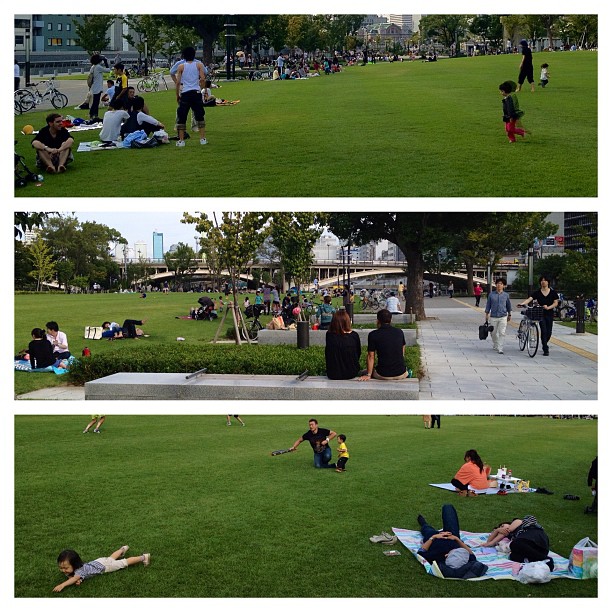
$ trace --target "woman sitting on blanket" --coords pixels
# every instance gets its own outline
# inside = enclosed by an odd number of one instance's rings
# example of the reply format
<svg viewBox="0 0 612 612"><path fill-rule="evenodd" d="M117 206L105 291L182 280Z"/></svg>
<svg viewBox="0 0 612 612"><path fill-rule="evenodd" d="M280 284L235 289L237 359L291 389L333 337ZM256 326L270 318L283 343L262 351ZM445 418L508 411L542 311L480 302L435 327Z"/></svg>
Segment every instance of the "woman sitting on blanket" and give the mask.
<svg viewBox="0 0 612 612"><path fill-rule="evenodd" d="M470 490L469 486L477 490L484 489L497 486L497 481L488 479L491 470L490 466L484 464L476 450L470 449L465 453L463 466L460 468L450 483L458 490L458 494L464 497L468 496L472 497L477 495L474 491Z"/></svg>
<svg viewBox="0 0 612 612"><path fill-rule="evenodd" d="M527 515L523 519L515 518L511 521L502 523L492 531L483 547L493 547L507 537L510 541L510 560L521 563L528 562L545 561L552 572L554 568L554 562L549 556L549 537L533 515Z"/></svg>
<svg viewBox="0 0 612 612"><path fill-rule="evenodd" d="M29 344L28 350L30 358L30 365L33 370L40 369L44 369L50 366L60 366L60 361L55 358L51 342L47 339L45 331L41 328L34 328L31 332L32 340Z"/></svg>
<svg viewBox="0 0 612 612"><path fill-rule="evenodd" d="M417 518L424 541L418 551L419 555L431 564L436 563L444 577L466 579L483 576L489 568L477 560L470 547L461 540L458 517L454 506L447 504L442 507L442 514L443 530L439 531L427 523L426 519L421 514Z"/></svg>

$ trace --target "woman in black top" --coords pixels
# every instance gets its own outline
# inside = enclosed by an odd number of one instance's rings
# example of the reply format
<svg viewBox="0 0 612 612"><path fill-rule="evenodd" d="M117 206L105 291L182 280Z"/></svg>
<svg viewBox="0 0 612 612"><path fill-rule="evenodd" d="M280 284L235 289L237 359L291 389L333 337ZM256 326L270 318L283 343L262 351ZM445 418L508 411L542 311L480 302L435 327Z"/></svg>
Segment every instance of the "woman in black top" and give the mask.
<svg viewBox="0 0 612 612"><path fill-rule="evenodd" d="M350 318L346 310L339 310L334 313L329 329L326 334L326 343L325 352L327 377L332 380L348 380L356 377L360 370L359 360L361 355L361 345L359 336L356 332L351 330L351 323Z"/></svg>
<svg viewBox="0 0 612 612"><path fill-rule="evenodd" d="M549 355L549 348L548 343L552 334L554 311L558 304L559 296L556 291L550 288L550 280L546 275L542 275L539 280L540 284L540 289L532 294L530 298L519 304L519 306L524 306L529 304L534 301L544 308L543 317L540 323L543 353L545 357Z"/></svg>
<svg viewBox="0 0 612 612"><path fill-rule="evenodd" d="M533 66L533 62L531 49L529 49L528 42L524 39L520 41L522 58L519 70L518 85L515 91L519 92L526 78L531 87L531 92L535 91L534 85Z"/></svg>
<svg viewBox="0 0 612 612"><path fill-rule="evenodd" d="M29 344L30 365L32 369L41 369L55 364L56 360L53 354L53 346L46 336L45 330L38 328L34 328L31 333L32 337L32 340Z"/></svg>

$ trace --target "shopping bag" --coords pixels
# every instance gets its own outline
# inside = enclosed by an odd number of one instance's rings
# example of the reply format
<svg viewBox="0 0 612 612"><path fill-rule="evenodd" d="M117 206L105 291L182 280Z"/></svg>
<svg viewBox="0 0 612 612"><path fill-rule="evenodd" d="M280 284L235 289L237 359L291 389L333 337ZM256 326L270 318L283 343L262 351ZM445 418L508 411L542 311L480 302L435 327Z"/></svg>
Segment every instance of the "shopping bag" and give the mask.
<svg viewBox="0 0 612 612"><path fill-rule="evenodd" d="M587 537L582 539L573 547L570 559L569 568L570 572L577 578L586 579L597 577L597 554L598 548L597 544Z"/></svg>
<svg viewBox="0 0 612 612"><path fill-rule="evenodd" d="M86 339L97 340L102 338L103 328L94 326L86 326L84 332L84 338Z"/></svg>

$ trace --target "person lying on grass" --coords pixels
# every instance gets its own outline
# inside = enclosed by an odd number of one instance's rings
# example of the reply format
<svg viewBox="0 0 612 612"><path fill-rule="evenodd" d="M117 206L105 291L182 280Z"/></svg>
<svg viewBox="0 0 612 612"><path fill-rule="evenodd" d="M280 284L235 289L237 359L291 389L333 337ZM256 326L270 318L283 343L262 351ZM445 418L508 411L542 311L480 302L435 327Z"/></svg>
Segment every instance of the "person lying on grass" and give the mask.
<svg viewBox="0 0 612 612"><path fill-rule="evenodd" d="M150 553L144 553L137 557L124 558L125 553L129 550L129 546L125 545L114 552L108 557L102 557L84 564L79 555L74 550L66 549L59 554L57 561L60 571L70 578L53 588L53 592L60 592L65 588L72 585L79 585L85 580L99 574L110 573L127 568L128 566L141 563L147 567L150 563Z"/></svg>
<svg viewBox="0 0 612 612"><path fill-rule="evenodd" d="M437 530L429 524L423 516L419 514L417 518L423 538L423 542L417 553L432 565L435 561L444 577L449 578L467 579L483 576L489 568L477 560L470 547L460 539L460 531L458 517L454 506L446 503L442 508L443 530Z"/></svg>

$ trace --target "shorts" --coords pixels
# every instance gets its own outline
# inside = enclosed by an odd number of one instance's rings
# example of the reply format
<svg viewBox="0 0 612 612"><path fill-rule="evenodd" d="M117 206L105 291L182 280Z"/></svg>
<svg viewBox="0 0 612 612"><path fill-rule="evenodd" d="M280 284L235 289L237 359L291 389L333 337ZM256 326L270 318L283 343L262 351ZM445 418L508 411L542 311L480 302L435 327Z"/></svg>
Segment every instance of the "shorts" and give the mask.
<svg viewBox="0 0 612 612"><path fill-rule="evenodd" d="M100 563L104 566L104 573L111 573L128 567L127 559L124 558L115 560L111 557L105 557L94 560Z"/></svg>

